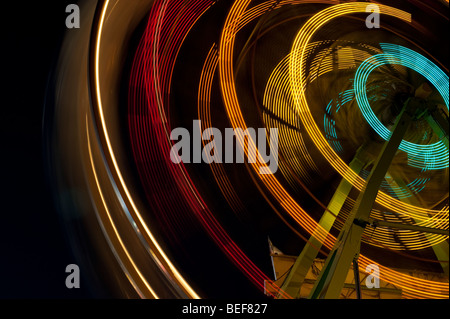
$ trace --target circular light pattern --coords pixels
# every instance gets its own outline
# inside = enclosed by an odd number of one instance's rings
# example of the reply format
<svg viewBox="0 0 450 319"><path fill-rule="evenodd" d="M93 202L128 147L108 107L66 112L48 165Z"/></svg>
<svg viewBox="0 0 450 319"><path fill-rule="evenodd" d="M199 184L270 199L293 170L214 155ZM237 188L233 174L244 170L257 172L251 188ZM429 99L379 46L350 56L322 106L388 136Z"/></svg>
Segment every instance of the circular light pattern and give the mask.
<svg viewBox="0 0 450 319"><path fill-rule="evenodd" d="M305 84L304 55L312 35L327 22L336 17L347 14L365 12L366 3L346 3L329 7L310 18L301 29L296 38L291 52L290 67L290 82L296 107L306 130L313 139L321 152L345 179L361 190L365 182L358 176L337 156L319 130L311 115L305 95ZM232 127L248 128L246 124L240 109L235 85L233 67L233 55L234 39L238 30L237 26L240 20L244 16L250 1L236 1L230 11L226 21L219 48L219 72L221 88L224 101ZM331 248L335 238L331 236L306 213L275 178L271 175L260 176L263 183L291 217L302 225L310 234L314 233L325 246ZM394 282L404 288L405 295L419 297L429 296L430 298L441 296L445 285L425 280L418 284L417 280L393 270L383 267L383 272L387 281ZM430 210L403 203L381 193L378 197L384 206L407 215L414 215L417 219L429 221ZM380 5L380 12L411 22L411 15L405 12L385 5ZM448 219L448 205L442 210L432 212L438 220L445 224ZM360 255L362 267L371 263L370 259ZM248 154L248 147L244 142L243 137L239 137L238 141ZM254 170L259 172L259 166L252 164ZM427 291L418 292L423 284ZM416 281L412 285L411 281Z"/></svg>
<svg viewBox="0 0 450 319"><path fill-rule="evenodd" d="M366 3L346 3L330 7L317 14L306 23L299 32L292 47L289 71L293 96L295 107L304 125L305 129L313 140L322 154L343 178L360 190L364 187L364 180L356 174L347 165L336 153L330 146L318 127L313 118L306 99L305 92L306 79L305 60L306 48L314 33L329 21L334 18L348 14L365 12ZM376 202L382 205L388 209L407 216L411 216L416 220L425 221L429 219L430 214L435 216L436 219L448 220L448 209L445 210L445 214L435 210L423 208L405 203L397 200L380 191L377 196ZM409 13L384 5L380 5L380 13L390 15L410 23L411 17Z"/></svg>
<svg viewBox="0 0 450 319"><path fill-rule="evenodd" d="M293 108L294 104L289 85L289 64L290 54L278 64L270 76L265 89L263 103L267 113L264 119L267 127L276 127L280 130L279 145L280 154L290 159L288 164L280 163L280 169L284 176L294 188L298 181L293 175L292 170L308 182L308 172L316 170L314 161L309 153L302 137L303 129L298 115ZM369 54L361 44L346 43L334 51L327 48L319 50L313 55L312 50L326 43L330 45L330 41L326 42L314 42L309 44L306 53L313 60L310 67L309 84L313 84L318 80L332 72L339 72L353 68L356 73L357 66L367 60ZM430 247L446 240L447 236L435 234L429 234L426 241L422 233L415 231L406 231L398 232L392 229L367 227L362 242L375 246L395 250L418 250ZM354 88L340 92L324 109L324 127L325 137L332 148L338 153L344 153L335 129L335 122L332 116L345 111L349 108L351 103L356 103ZM421 171L418 177L404 186L400 186L388 175L379 188L394 198L404 200L412 197L423 189L429 178L420 177L425 173ZM410 217L373 209L371 213L371 218L396 222L406 222L410 224L430 227L447 228L446 219L432 218L422 221L416 221ZM348 197L348 205L344 205L337 215L334 227L340 231L355 202ZM370 87L368 91L371 101L376 98L375 94L386 94L386 92L377 87ZM366 181L370 172L364 168L359 174ZM375 48L365 48L372 52L381 52ZM319 62L325 63L324 68ZM333 60L336 56L338 61ZM359 111L358 106L354 109ZM287 165L292 166L286 169Z"/></svg>
<svg viewBox="0 0 450 319"><path fill-rule="evenodd" d="M375 69L386 64L399 64L409 68L424 76L429 82L433 84L441 95L448 109L449 91L449 77L433 63L420 54L407 48L398 45L382 43L380 45L385 53L372 56L363 62L359 67L356 72L354 83L355 96L362 113L364 117L370 125L384 140L388 140L391 135L391 131L382 124L371 108L367 98L366 85L367 80L371 72ZM449 163L448 150L443 141L425 145L418 144L403 140L400 144L399 149L404 151L408 154L409 164L415 167L426 170L434 170L447 168Z"/></svg>
<svg viewBox="0 0 450 319"><path fill-rule="evenodd" d="M147 188L148 204L154 213L164 222L168 232L185 228L180 216L194 217L227 258L262 292L265 284L271 285L272 291L283 293L232 238L210 207L184 164L176 165L168 159L172 143L170 139L171 125L169 107L173 101L171 94L174 71L181 48L194 26L216 2L211 0L200 0L187 3L182 0L154 1L149 14L148 23L133 62L129 85L129 131L132 150L141 179ZM211 100L213 81L217 80L226 113L233 128L248 129L236 89L235 46L237 33L263 14L283 7L304 4L326 4L330 6L311 17L298 32L292 50L283 61L287 77L274 74L269 81L282 85L283 89L268 92L266 103L275 102L282 115L288 103L297 112L289 120L292 127L285 130L289 135L281 136L280 141L289 145L291 136L299 137L300 153L305 157L298 163L319 170L304 145L302 138L307 135L335 170L361 191L365 180L353 172L339 157L322 134L311 115L305 93L307 84L331 71L332 64L317 69L314 77L305 77L305 56L317 43L310 43L315 32L329 21L342 15L365 12L366 3L351 3L339 4L335 1L294 0L290 1L269 0L250 7L251 0L236 0L228 13L218 43L212 43L204 61L198 88L198 115L205 127L212 125ZM106 89L102 86L105 69L100 68L101 52L106 49L102 31L112 5L106 0L101 8L97 36L94 40L94 77L92 94L95 98L99 134L105 141L104 156L111 167L110 178L116 181L115 188L123 196L118 206L127 206L127 218L152 257L174 289L179 291L180 295L195 298L201 297L171 261L154 234L154 226L145 219L128 188L121 172L114 148L109 138L111 130L107 123ZM259 191L269 203L276 202L275 212L283 221L292 220L308 234L315 234L328 250L332 247L336 238L324 230L275 175L259 175L262 161L249 165L252 169L251 177ZM100 179L95 175L95 183L106 211L100 218L110 231L111 244L120 252L116 258L123 262L128 279L143 297L160 297L152 283L125 245L111 215L100 185ZM442 208L428 209L404 203L395 198L382 193L376 201L389 211L373 210L373 216L389 219L390 212L413 219L413 223L448 230L448 204ZM381 265L380 269L384 280L402 288L404 296L412 298L448 298L448 284L411 276ZM227 176L223 166L215 163L211 166L212 174L231 209L236 212L245 209L238 193ZM424 241L418 240L420 233L404 232L404 241L409 245L408 249L419 249L446 240L446 236L433 236ZM378 246L401 250L405 247L394 247L395 241L391 230L379 228L372 238L362 237L365 242L375 241ZM411 18L409 13L380 4L381 12L408 22ZM343 69L357 67L349 55L344 54L340 65ZM256 147L251 139L245 144L243 135L236 138L248 155L248 148ZM339 140L331 122L325 122L326 130L332 139ZM348 90L342 92L342 104L347 104L356 92ZM281 91L289 92L287 103L280 103L278 99ZM361 268L373 262L370 258L361 255ZM305 168L300 177L307 177L309 169ZM385 52L398 49L384 45ZM95 174L95 163L91 155L91 166ZM362 52L342 50L356 55ZM325 49L321 58L326 57L328 53Z"/></svg>

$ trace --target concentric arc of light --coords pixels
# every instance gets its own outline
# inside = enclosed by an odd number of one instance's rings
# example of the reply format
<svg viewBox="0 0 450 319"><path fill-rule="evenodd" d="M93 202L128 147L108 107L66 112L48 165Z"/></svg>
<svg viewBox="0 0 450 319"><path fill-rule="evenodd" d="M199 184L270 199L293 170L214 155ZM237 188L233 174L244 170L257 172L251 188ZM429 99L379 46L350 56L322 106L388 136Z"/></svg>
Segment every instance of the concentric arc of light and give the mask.
<svg viewBox="0 0 450 319"><path fill-rule="evenodd" d="M233 56L234 40L237 22L243 15L246 7L250 4L250 0L238 0L233 5L226 20L221 37L219 49L219 72L222 95L229 118L234 128L238 127L246 130L246 125L239 107L235 86L233 71ZM299 222L304 225L305 229L311 234L315 231L319 238L327 247L331 246L327 239L327 232L314 221L309 216L292 198L284 189L272 175L264 175L260 177L264 184L272 193L279 202L292 217ZM405 288L405 295L423 298L442 298L448 297L448 284L442 283L438 283L402 274L381 266L388 282L393 282ZM337 5L324 10L317 14L307 22L307 28L303 27L302 30L306 30L311 33L309 21L318 22L321 27L320 21L327 21L334 16L330 14L330 9L333 11L339 6L337 13L343 14L357 12L365 12L366 3L353 4L352 3L342 5ZM382 6L383 10L382 12L395 13L410 21L410 15L402 11L392 8L386 6ZM358 177L344 171L347 180L354 181ZM367 258L361 255L361 263L363 266L373 262ZM244 142L242 137L237 137L239 142L248 155L248 150ZM312 36L312 34L306 37L307 41L298 47L304 49ZM343 10L345 5L350 6L357 6L357 10ZM252 164L253 169L259 173L259 166ZM300 90L303 94L303 85ZM313 32L318 28L312 28ZM306 222L312 222L308 225ZM328 145L325 139L325 144Z"/></svg>
<svg viewBox="0 0 450 319"><path fill-rule="evenodd" d="M108 219L110 227L115 235L115 239L118 241L121 248L131 266L135 271L142 282L150 293L153 298L160 299L156 293L152 288L135 263L124 243L114 222L107 204L104 197L97 174L94 163L91 146L89 129L87 115L86 116L86 133L88 145L88 151L91 167L94 177L95 183ZM129 273L129 269L125 265L123 259L119 255L119 253L112 242L111 238L108 234L105 224L102 220L102 216L97 211L97 218L99 218L100 224L109 245L120 266L126 275L133 287L141 298L145 298L146 296L141 290L131 274Z"/></svg>
<svg viewBox="0 0 450 319"><path fill-rule="evenodd" d="M384 140L388 140L391 135L391 131L382 124L371 108L367 98L366 85L367 80L371 72L377 68L386 64L398 64L410 68L426 77L427 80L434 85L443 98L448 110L448 91L449 81L448 76L433 63L418 53L402 46L398 45L381 43L381 47L385 53L375 55L364 61L358 68L356 72L354 82L355 96L358 104L364 117L370 125ZM418 168L429 170L443 169L447 168L449 163L448 150L442 141L426 145L417 144L404 140L400 144L399 149L405 151L409 157L415 160L412 164Z"/></svg>
<svg viewBox="0 0 450 319"><path fill-rule="evenodd" d="M100 86L100 74L99 69L100 51L102 31L107 9L110 1L106 0L103 6L100 17L95 49L95 90L98 109L101 122L101 126L109 155L114 167L114 171L119 179L121 187L125 193L127 198L133 209L134 215L138 218L139 224L159 255L158 257L154 254L151 255L156 258L161 258L160 262L166 267L160 270L167 275L174 277L176 281L191 298L200 298L197 294L190 286L178 271L166 255L147 226L134 202L123 178L115 157L115 155L110 140L104 116L103 109ZM169 269L171 273L169 275L166 269Z"/></svg>
<svg viewBox="0 0 450 319"><path fill-rule="evenodd" d="M306 47L315 32L329 21L337 17L348 14L365 12L366 3L359 3L358 2L341 4L327 8L317 14L309 20L305 24L296 36L291 52L290 68L289 68L295 107L303 122L306 130L317 146L320 152L342 177L355 186L358 190L362 189L365 183L363 179L353 172L348 166L336 153L330 146L315 122L309 109L304 90L304 86L306 83L304 65ZM411 216L418 220L428 219L430 213L436 213L436 211L419 207L401 202L380 191L377 196L376 202L391 210L402 214ZM408 22L412 20L410 14L398 9L393 8L383 5L379 5L381 13L390 15Z"/></svg>

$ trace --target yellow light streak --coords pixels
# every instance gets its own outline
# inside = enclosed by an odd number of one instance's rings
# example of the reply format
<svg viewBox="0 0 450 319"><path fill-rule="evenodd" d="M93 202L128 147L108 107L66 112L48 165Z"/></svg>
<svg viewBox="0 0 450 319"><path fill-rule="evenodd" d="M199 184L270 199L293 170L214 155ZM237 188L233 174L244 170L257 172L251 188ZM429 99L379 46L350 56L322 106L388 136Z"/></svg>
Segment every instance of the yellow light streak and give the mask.
<svg viewBox="0 0 450 319"><path fill-rule="evenodd" d="M94 175L94 180L106 214L109 224L107 224L98 210L97 209L97 214L101 221L102 228L106 233L107 239L115 253L114 254L119 262L122 269L126 274L128 279L140 296L142 298L147 297L149 292L154 299L159 299L159 297L151 287L148 282L142 274L130 255L126 247L123 242L114 222L103 194L96 171L92 154L87 116L86 117L86 128L88 147L88 152L92 171ZM146 287L148 292L143 292L138 286L134 278L130 273L130 268L135 271L141 281ZM124 263L124 258L120 256L115 248L116 247L112 242L117 239L123 253L125 254L126 258L131 265L127 267ZM110 235L108 230L106 229L105 225L110 226L115 236Z"/></svg>
<svg viewBox="0 0 450 319"><path fill-rule="evenodd" d="M137 207L127 187L122 175L113 150L104 116L100 85L100 74L99 67L102 33L106 14L110 1L106 0L101 11L95 47L95 90L96 98L100 121L101 131L105 139L107 152L112 163L113 167L112 173L115 174L119 181L118 185L125 194L128 201L131 207L130 211L139 229L141 230L149 245L151 250L149 253L153 253L153 257L157 259L163 266L162 270L176 282L190 298L196 299L200 298L194 290L190 286L172 263L158 243L148 227Z"/></svg>

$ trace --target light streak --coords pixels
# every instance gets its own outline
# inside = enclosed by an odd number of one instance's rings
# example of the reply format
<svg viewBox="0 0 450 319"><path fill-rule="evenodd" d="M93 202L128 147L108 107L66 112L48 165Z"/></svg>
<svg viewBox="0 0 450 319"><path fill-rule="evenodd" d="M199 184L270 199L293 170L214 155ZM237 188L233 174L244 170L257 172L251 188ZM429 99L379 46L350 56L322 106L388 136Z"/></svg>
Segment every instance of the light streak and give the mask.
<svg viewBox="0 0 450 319"><path fill-rule="evenodd" d="M449 78L434 63L414 51L398 45L386 44L379 44L385 53L375 55L369 58L362 63L357 70L354 81L354 86L356 99L363 115L372 128L386 141L390 138L391 132L381 122L376 116L371 108L367 98L366 85L367 80L371 72L375 69L386 64L398 64L410 68L422 75L434 85L443 98L448 110L449 96L448 92ZM449 159L448 154L448 150L442 141L431 144L423 145L414 143L404 140L400 144L399 149L407 153L410 160L410 165L425 170L435 170L448 168Z"/></svg>
<svg viewBox="0 0 450 319"><path fill-rule="evenodd" d="M104 107L102 101L99 66L100 62L100 58L102 31L108 6L110 1L106 0L101 11L95 49L95 89L97 106L101 123L102 132L106 142L106 147L116 175L119 181L119 184L131 206L132 209L130 211L135 219L137 226L142 231L154 253L153 257L159 259L159 262L165 267L161 270L168 276L173 278L191 298L200 298L197 294L190 286L178 271L166 255L156 240L140 213L129 191L123 178L119 167L110 141L109 134L106 124L103 111Z"/></svg>
<svg viewBox="0 0 450 319"><path fill-rule="evenodd" d="M89 158L96 186L107 217L106 221L101 213L97 209L97 217L99 218L101 227L105 234L105 237L122 269L133 286L141 298L153 297L157 299L159 298L133 260L120 235L114 222L107 204L104 197L97 174L92 154L89 130L88 121L86 115L86 126ZM141 290L138 283L136 282L135 275L137 275L140 280L143 284L147 291ZM121 257L120 250L126 257L126 259ZM120 247L119 252L116 248L116 246ZM115 244L116 240L119 245ZM133 271L137 274L132 274Z"/></svg>
<svg viewBox="0 0 450 319"><path fill-rule="evenodd" d="M129 117L133 151L136 159L146 159L155 166L139 166L141 170L141 176L150 193L157 192L160 196L152 199L161 203L155 208L160 211L162 216L176 222L177 217L184 213L194 213L208 234L233 263L260 289L264 290L264 281L269 279L243 252L229 236L206 205L187 172L183 164L175 165L169 160L168 155L172 146L169 136L170 130L166 116L169 103L168 98L164 93L169 91L171 75L177 54L187 32L191 29L192 25L211 5L212 1L200 1L201 6L192 12L179 12L177 4L181 3L167 1L152 8L148 25L133 64L132 76L130 82L130 101L131 113L141 115ZM163 180L174 184L180 194L172 193L170 197L154 184L155 180ZM175 13L179 15L178 25L173 24ZM185 10L190 10L197 7L188 5ZM173 27L173 33L166 32ZM156 147L150 149L151 144ZM275 291L280 289L274 286Z"/></svg>

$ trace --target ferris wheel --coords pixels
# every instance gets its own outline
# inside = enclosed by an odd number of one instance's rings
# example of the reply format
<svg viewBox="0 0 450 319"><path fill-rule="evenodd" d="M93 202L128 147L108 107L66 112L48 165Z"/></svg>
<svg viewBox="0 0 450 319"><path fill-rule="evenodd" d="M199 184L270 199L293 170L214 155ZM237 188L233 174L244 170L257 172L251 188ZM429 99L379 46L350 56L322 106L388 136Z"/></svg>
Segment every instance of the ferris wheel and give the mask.
<svg viewBox="0 0 450 319"><path fill-rule="evenodd" d="M134 3L112 0L84 7L90 28L67 40L61 59L54 110L69 109L72 121L55 111L54 147L67 150L72 166L59 165L58 185L66 197L67 187L85 190L72 196L72 202L84 201L82 219L103 259L113 266L105 276L116 280L121 294L146 298L193 298L228 295L235 279L250 287L241 294L269 295L274 298L379 298L383 297L414 298L448 298L448 193L449 152L448 135L448 45L440 40L449 21L447 1L370 1L366 2L323 0L143 1ZM184 133L193 141L176 154L175 131ZM234 132L235 153L227 158L226 132ZM267 153L276 154L276 170L265 160ZM365 279L385 284L362 287ZM266 136L257 142L255 133L260 129ZM61 163L59 151L51 155L54 162ZM271 259L267 255L267 236L270 240ZM223 267L219 280L214 270ZM69 48L77 42L77 55ZM80 72L79 63L88 66Z"/></svg>

